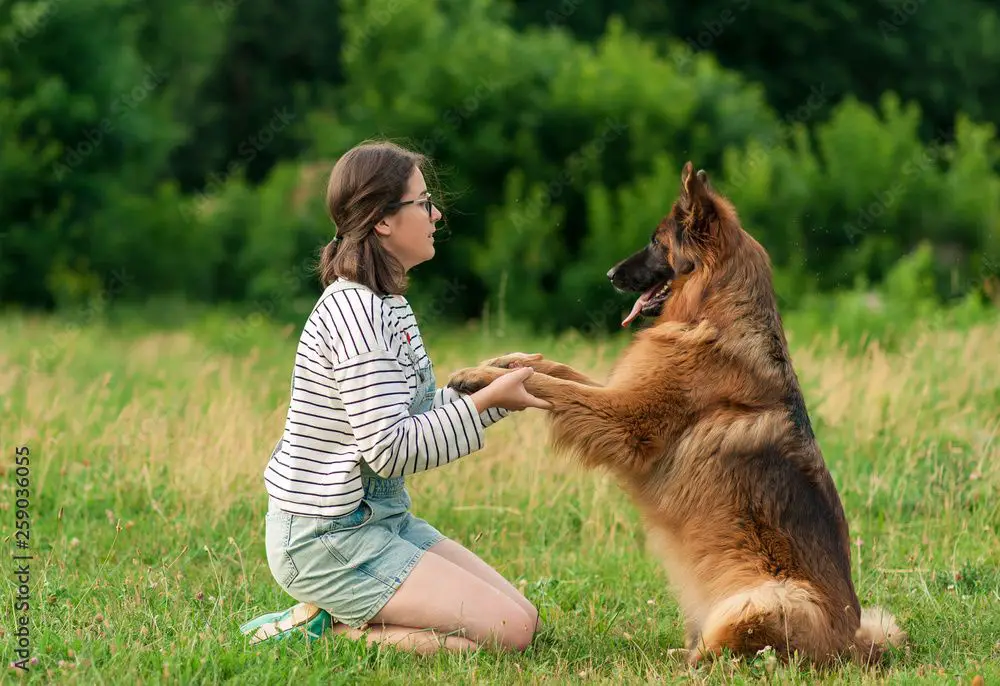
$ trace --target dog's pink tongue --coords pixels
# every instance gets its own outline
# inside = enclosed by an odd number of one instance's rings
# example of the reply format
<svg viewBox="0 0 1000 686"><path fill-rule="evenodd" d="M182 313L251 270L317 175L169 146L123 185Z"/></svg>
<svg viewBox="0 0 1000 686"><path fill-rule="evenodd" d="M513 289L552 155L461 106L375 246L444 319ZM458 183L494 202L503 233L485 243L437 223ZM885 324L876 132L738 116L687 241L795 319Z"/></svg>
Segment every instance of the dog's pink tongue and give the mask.
<svg viewBox="0 0 1000 686"><path fill-rule="evenodd" d="M653 295L656 290L662 285L658 283L652 286L646 291L640 295L635 302L630 312L622 322L621 326L624 327L628 326L639 314L641 310Z"/></svg>
<svg viewBox="0 0 1000 686"><path fill-rule="evenodd" d="M620 326L626 327L638 316L642 308L648 300L648 292L640 295L635 302L630 312L622 322Z"/></svg>

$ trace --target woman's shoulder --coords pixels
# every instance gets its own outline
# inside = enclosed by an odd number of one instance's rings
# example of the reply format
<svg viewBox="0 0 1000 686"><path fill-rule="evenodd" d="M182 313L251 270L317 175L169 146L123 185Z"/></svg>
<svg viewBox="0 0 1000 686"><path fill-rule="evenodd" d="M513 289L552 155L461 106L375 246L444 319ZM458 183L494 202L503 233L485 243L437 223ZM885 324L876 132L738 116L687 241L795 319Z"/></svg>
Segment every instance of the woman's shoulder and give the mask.
<svg viewBox="0 0 1000 686"><path fill-rule="evenodd" d="M338 278L335 282L331 283L320 298L321 301L324 297L335 297L342 300L349 298L363 298L366 303L377 303L381 305L382 310L388 313L406 313L412 316L412 308L407 298L400 294L394 294L380 295L364 284L341 278Z"/></svg>
<svg viewBox="0 0 1000 686"><path fill-rule="evenodd" d="M391 305L390 296L380 296L367 286L361 283L339 278L330 284L317 299L317 306L335 301L339 303L363 303L367 307L377 305L381 310Z"/></svg>
<svg viewBox="0 0 1000 686"><path fill-rule="evenodd" d="M319 320L334 337L338 338L350 331L352 339L364 333L358 330L376 331L384 337L387 344L400 333L401 323L413 320L413 313L407 300L401 295L379 295L363 284L343 279L339 279L329 285L319 297L310 317L311 320Z"/></svg>

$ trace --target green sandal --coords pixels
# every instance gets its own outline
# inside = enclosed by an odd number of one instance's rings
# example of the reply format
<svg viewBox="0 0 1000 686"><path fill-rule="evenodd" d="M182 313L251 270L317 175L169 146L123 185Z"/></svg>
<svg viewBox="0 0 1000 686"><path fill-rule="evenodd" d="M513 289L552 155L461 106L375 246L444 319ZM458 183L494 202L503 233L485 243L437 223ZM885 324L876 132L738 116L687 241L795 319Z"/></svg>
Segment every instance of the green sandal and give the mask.
<svg viewBox="0 0 1000 686"><path fill-rule="evenodd" d="M239 627L242 634L251 636L250 645L254 645L268 641L281 641L292 635L304 635L309 643L318 639L334 623L331 615L320 607L306 603L300 603L286 610L262 615Z"/></svg>

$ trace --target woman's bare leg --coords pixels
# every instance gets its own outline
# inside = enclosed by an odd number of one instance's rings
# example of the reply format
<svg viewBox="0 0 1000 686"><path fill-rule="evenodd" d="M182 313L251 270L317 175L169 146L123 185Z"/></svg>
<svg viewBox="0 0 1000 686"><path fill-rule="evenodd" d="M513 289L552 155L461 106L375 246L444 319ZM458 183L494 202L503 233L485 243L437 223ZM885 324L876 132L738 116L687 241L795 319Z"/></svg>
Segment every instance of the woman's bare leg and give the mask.
<svg viewBox="0 0 1000 686"><path fill-rule="evenodd" d="M467 652L476 650L479 646L475 642L463 637L443 634L433 630L423 630L391 625L379 625L356 629L343 624L338 624L329 631L334 634L343 635L353 640L365 639L368 644L393 647L403 650L425 655L432 654L444 650L451 652Z"/></svg>
<svg viewBox="0 0 1000 686"><path fill-rule="evenodd" d="M365 636L369 643L376 643L425 652L435 652L440 649L463 651L479 647L521 651L529 645L535 633L536 614L531 616L512 598L479 577L437 554L425 554L386 605L370 620L368 629L359 631L336 626L335 632L355 637Z"/></svg>
<svg viewBox="0 0 1000 686"><path fill-rule="evenodd" d="M428 549L428 552L438 555L455 564L485 581L502 592L517 603L529 618L534 618L536 631L538 627L538 612L531 602L515 587L505 578L483 560L456 541L449 539L444 539Z"/></svg>

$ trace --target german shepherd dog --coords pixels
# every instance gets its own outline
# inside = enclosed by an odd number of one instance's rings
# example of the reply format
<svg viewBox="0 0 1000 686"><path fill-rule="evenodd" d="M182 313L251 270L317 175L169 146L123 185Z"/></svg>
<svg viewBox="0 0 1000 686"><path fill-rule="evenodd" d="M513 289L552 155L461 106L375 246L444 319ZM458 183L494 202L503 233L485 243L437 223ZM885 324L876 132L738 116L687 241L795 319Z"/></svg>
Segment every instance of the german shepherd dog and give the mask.
<svg viewBox="0 0 1000 686"><path fill-rule="evenodd" d="M474 392L517 366L531 366L536 372L525 381L526 390L553 405L548 411L554 449L575 453L586 467L610 469L640 511L650 545L662 561L685 619L686 649L690 664L723 652L750 657L769 645L786 661L796 653L822 668L846 657L863 664L878 664L890 646L899 647L908 639L891 614L879 608L861 609L851 578L849 530L840 499L817 444L789 352L773 289L770 260L764 248L743 229L732 203L712 188L705 172L687 163L682 170L680 193L644 248L615 265L607 275L616 290L640 293L623 327L640 315L656 320L634 337L603 385L566 365L535 355L512 353L454 373L447 384L462 393Z"/></svg>

